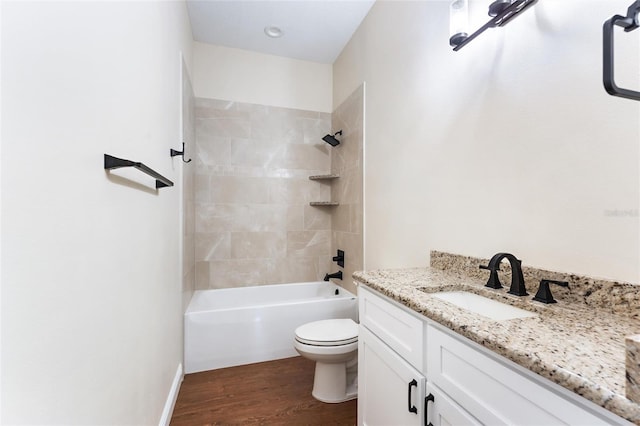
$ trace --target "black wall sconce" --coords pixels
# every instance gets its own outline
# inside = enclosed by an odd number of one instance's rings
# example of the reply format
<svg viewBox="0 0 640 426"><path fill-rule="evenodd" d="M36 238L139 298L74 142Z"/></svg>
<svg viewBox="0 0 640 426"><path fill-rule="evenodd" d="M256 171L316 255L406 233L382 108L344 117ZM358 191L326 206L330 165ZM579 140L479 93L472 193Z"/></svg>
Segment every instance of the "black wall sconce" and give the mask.
<svg viewBox="0 0 640 426"><path fill-rule="evenodd" d="M453 48L454 51L458 51L486 30L492 28L504 26L514 18L537 2L539 0L495 0L489 7L488 15L492 17L489 21L472 34L470 35L465 31L468 24L468 0L454 0L450 6L450 35L449 43Z"/></svg>

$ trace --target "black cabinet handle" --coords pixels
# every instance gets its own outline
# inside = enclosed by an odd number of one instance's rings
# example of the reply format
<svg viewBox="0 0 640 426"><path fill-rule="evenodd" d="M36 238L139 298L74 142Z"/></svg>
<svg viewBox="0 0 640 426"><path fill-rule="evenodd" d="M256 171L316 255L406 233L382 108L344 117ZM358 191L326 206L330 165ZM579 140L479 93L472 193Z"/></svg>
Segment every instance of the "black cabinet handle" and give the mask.
<svg viewBox="0 0 640 426"><path fill-rule="evenodd" d="M433 393L429 393L429 395L425 397L424 410L424 418L425 426L432 426L434 425L430 422L426 422L428 421L428 403L429 401L434 402L435 400Z"/></svg>
<svg viewBox="0 0 640 426"><path fill-rule="evenodd" d="M414 385L417 389L417 382L414 378L408 385L408 411L412 413L417 414L417 410L416 406L412 405L412 397L411 399L412 392L412 388Z"/></svg>

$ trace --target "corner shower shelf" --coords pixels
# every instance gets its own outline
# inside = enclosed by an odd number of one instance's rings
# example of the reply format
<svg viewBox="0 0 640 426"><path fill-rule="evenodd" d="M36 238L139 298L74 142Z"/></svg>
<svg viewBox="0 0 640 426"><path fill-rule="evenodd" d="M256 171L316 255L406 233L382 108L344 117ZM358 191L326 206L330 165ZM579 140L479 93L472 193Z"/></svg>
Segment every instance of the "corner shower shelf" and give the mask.
<svg viewBox="0 0 640 426"><path fill-rule="evenodd" d="M309 205L312 206L339 206L339 202L331 201L319 201L317 202L310 202Z"/></svg>
<svg viewBox="0 0 640 426"><path fill-rule="evenodd" d="M317 175L309 176L309 179L312 180L330 180L339 178L340 176L336 174L327 174L325 175Z"/></svg>
<svg viewBox="0 0 640 426"><path fill-rule="evenodd" d="M309 176L309 180L320 181L330 181L339 178L339 174L327 174L323 175L315 175ZM309 203L310 206L325 207L329 207L338 206L340 202L332 201L315 201Z"/></svg>

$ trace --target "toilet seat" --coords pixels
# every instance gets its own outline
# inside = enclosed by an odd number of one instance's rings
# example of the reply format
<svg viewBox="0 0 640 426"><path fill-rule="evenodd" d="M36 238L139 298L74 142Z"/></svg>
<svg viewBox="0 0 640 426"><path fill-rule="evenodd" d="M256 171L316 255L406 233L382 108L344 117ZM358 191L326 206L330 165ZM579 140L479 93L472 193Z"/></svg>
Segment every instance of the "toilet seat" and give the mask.
<svg viewBox="0 0 640 426"><path fill-rule="evenodd" d="M317 321L305 324L299 327L295 331L295 339L301 343L313 346L339 346L348 345L358 341L358 324L350 319L330 319L326 320Z"/></svg>

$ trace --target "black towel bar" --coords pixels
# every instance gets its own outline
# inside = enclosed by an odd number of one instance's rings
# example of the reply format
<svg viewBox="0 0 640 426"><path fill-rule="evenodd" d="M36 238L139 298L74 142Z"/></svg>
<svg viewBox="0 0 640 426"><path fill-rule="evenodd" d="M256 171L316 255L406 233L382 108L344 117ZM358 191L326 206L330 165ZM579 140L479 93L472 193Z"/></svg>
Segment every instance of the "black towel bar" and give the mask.
<svg viewBox="0 0 640 426"><path fill-rule="evenodd" d="M635 100L640 100L640 92L628 89L621 88L617 86L614 80L614 26L619 26L623 28L625 32L633 31L639 27L638 16L640 12L640 0L636 1L627 9L627 16L615 15L604 23L603 28L603 82L605 89L610 95Z"/></svg>
<svg viewBox="0 0 640 426"><path fill-rule="evenodd" d="M115 169L125 167L133 167L156 179L156 188L160 188L173 186L175 184L170 180L151 169L142 163L119 158L106 154L104 154L104 169L107 170Z"/></svg>

